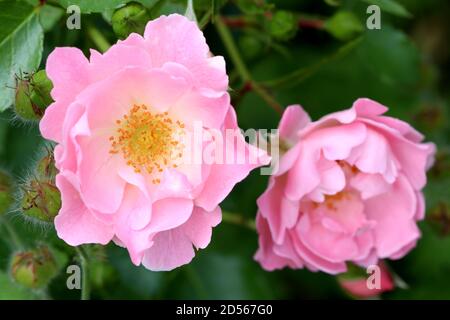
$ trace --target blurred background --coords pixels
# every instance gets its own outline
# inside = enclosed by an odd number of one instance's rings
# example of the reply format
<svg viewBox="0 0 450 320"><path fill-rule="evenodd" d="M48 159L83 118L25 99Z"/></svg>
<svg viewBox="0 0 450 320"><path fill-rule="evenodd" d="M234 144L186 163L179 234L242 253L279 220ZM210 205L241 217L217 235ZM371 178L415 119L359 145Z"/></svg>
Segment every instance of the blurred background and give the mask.
<svg viewBox="0 0 450 320"><path fill-rule="evenodd" d="M330 112L350 107L353 101L360 97L369 97L389 107L389 114L409 122L439 146L436 163L428 175L429 182L425 190L427 205L426 219L419 224L423 235L416 248L402 260L387 262L395 288L379 295L383 299L450 299L450 144L449 115L450 91L450 2L446 0L215 0L194 0L195 13L212 52L225 57L230 78L230 90L241 128L271 129L277 127L280 116L277 110L291 104L301 104L315 120ZM339 284L343 279L361 276L361 270L352 270L349 274L338 277L306 270L287 270L266 272L252 259L257 247L257 236L251 225L256 213L256 200L266 187L268 178L256 171L236 187L221 206L228 213L222 223L214 229L211 245L199 252L191 264L166 273L156 273L131 264L127 251L114 245L89 246L85 249L91 256L88 267L92 299L346 299L353 298ZM80 291L66 289L66 265L80 263L74 250L57 238L53 229L43 224L36 224L22 216L21 210L12 210L0 220L0 299L79 299ZM0 7L10 6L14 2L17 18L33 11L43 29L42 57L34 57L44 69L47 55L57 46L77 46L89 57L89 48L104 50L132 30L142 32L140 20L131 26L118 25L117 7L128 2L113 0L94 1L80 0L42 1L26 0L20 1L2 0ZM24 123L16 119L13 111L9 109L0 113L0 166L12 174L16 186L26 180L39 157L45 155L47 143L41 138L36 123ZM17 242L29 250L48 246L58 258L56 266L49 271L54 279L32 290L11 278L12 257L17 250ZM185 14L186 0L142 0L131 4L146 20L174 12ZM66 8L71 4L78 4L81 10L81 29L68 30ZM365 24L370 16L366 11L370 4L378 5L381 10L381 29L369 30ZM0 42L0 74L9 72L7 51ZM7 29L3 10L0 14L0 30ZM18 235L18 241L12 239L11 230ZM6 37L1 30L0 41Z"/></svg>

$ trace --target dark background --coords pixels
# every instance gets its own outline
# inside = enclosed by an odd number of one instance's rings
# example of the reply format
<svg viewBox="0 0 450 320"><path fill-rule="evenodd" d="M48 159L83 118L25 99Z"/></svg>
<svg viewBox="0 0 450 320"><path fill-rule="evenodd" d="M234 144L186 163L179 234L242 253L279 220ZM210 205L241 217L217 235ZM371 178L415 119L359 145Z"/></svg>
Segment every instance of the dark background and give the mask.
<svg viewBox="0 0 450 320"><path fill-rule="evenodd" d="M389 114L411 123L438 145L437 163L429 173L429 182L425 190L427 205L426 219L420 225L423 235L416 248L402 260L388 262L397 279L401 279L407 286L382 295L382 299L450 299L450 179L449 126L450 78L449 74L450 2L446 0L396 0L406 11L382 5L381 30L366 30L367 3L390 3L395 1L349 1L290 0L266 1L270 6L261 11L259 1L214 1L214 12L218 15L252 22L229 26L240 53L254 80L263 84L283 77L295 70L300 70L297 77L279 87L266 87L279 105L300 104L316 119L330 112L350 107L353 101L360 97L370 97L390 107ZM166 273L157 273L133 266L125 249L114 246L90 248L94 254L90 262L92 297L96 299L122 298L127 299L258 299L311 298L317 299L350 298L340 288L335 276L304 270L288 270L267 273L252 259L257 247L257 234L251 229L224 221L214 229L211 245L199 252L191 264ZM77 46L88 55L88 49L97 45L84 26L94 26L113 44L117 39L109 22L114 6L123 1L95 1L95 9L89 8L89 1L63 1L50 1L41 12L41 21L46 29L41 67L45 67L46 56L57 46ZM14 120L13 112L8 110L0 114L0 165L13 173L18 182L27 177L37 156L45 144L35 124L24 124ZM213 54L225 56L230 77L230 87L240 126L244 128L276 128L280 117L269 104L253 91L247 92L245 84L236 71L213 22L206 19L205 36ZM37 298L78 299L80 292L66 290L65 266L45 291L29 291L9 279L9 259L14 250L2 229L0 233L0 298ZM226 211L254 220L256 212L256 199L266 187L267 179L256 171L234 189L221 207ZM10 221L28 247L32 248L39 243L48 243L65 254L67 264L78 263L73 250L57 239L52 229L28 222L16 211L9 214ZM143 0L153 18L172 12L185 12L185 1ZM68 3L81 3L83 12L96 11L81 15L82 29L69 31L65 26L66 15L63 9ZM294 16L300 28L289 35L283 28L292 29L292 25L271 26L267 13L274 14L278 10L285 10ZM212 0L193 1L199 21L211 9ZM330 26L329 21L340 10L349 13L355 20L338 21ZM335 36L343 30L346 36ZM36 5L37 1L23 1Z"/></svg>

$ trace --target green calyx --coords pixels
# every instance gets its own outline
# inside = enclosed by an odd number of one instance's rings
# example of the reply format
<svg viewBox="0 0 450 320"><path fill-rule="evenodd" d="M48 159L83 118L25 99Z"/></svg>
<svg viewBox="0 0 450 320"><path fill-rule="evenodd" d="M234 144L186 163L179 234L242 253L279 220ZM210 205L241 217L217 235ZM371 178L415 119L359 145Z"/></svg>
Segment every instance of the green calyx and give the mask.
<svg viewBox="0 0 450 320"><path fill-rule="evenodd" d="M36 174L38 177L48 181L54 181L54 179L58 171L55 166L54 158L52 152L49 151L48 154L38 161L37 165L36 166Z"/></svg>
<svg viewBox="0 0 450 320"><path fill-rule="evenodd" d="M31 75L18 80L17 83L15 99L15 112L21 119L28 120L40 120L44 114L45 110L53 101L50 94L53 87L52 83L47 76L45 70L41 70Z"/></svg>
<svg viewBox="0 0 450 320"><path fill-rule="evenodd" d="M54 218L58 213L61 207L61 196L59 190L51 182L47 182L32 180L24 189L23 197L21 201L22 212L27 216L36 219L40 221L49 223L53 222Z"/></svg>

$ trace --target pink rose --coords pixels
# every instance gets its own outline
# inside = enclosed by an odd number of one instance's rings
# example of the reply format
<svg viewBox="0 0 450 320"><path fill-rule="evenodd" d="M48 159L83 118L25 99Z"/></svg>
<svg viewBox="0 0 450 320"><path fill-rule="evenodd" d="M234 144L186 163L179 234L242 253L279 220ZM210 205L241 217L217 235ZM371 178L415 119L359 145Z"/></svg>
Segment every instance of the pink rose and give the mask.
<svg viewBox="0 0 450 320"><path fill-rule="evenodd" d="M57 48L48 57L46 70L54 85L52 96L55 101L47 110L40 124L41 133L46 138L56 142L55 155L56 165L59 171L55 181L62 195L62 207L54 222L58 236L73 246L88 243L105 244L112 240L117 244L127 248L134 264L142 264L150 270L169 270L190 262L197 249L205 248L210 243L212 228L221 221L220 203L237 183L246 177L250 170L270 161L264 153L246 143L241 135L235 144L225 144L226 152L257 154L258 163L206 163L185 160L216 142L212 141L189 144L182 144L183 137L190 136L199 120L203 131L237 129L236 116L227 91L228 83L223 56L212 57L203 35L194 22L176 14L161 17L148 23L143 37L135 33L114 45L103 55L92 49L89 61L77 48Z"/></svg>
<svg viewBox="0 0 450 320"><path fill-rule="evenodd" d="M383 115L388 109L377 102L367 99L358 99L351 109L330 114L313 123L300 106L290 106L285 112L279 126L280 139L289 150L281 157L278 172L271 178L267 189L258 200L257 228L259 233L259 249L254 257L267 271L284 267L303 268L335 274L346 272L346 262L352 262L361 266L368 266L383 258L399 259L414 247L421 235L416 222L424 218L424 199L421 190L426 185L426 171L432 164L435 147L432 143L421 143L423 136L406 123Z"/></svg>

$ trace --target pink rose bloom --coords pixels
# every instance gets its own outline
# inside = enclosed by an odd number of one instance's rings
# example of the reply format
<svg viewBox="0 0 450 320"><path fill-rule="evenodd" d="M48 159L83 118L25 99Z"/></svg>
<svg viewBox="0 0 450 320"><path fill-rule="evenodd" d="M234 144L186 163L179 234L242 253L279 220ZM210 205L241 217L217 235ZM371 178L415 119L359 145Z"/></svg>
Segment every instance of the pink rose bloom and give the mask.
<svg viewBox="0 0 450 320"><path fill-rule="evenodd" d="M394 280L391 275L386 265L382 261L378 265L380 271L379 288L369 286L367 282L370 275L363 277L352 279L339 279L339 284L347 293L356 298L363 299L375 297L385 292L394 290L395 286Z"/></svg>
<svg viewBox="0 0 450 320"><path fill-rule="evenodd" d="M195 123L201 122L201 131L214 130L237 129L236 116L227 91L228 83L223 56L212 57L203 35L195 23L182 16L176 14L162 17L148 23L143 37L135 33L114 45L103 55L92 49L89 60L76 48L57 48L48 57L46 70L54 85L52 96L55 101L47 110L40 124L41 133L46 138L56 142L55 159L59 173L55 179L62 196L62 207L54 222L58 236L72 246L90 243L106 244L111 241L128 249L132 262L136 265L142 264L150 270L169 270L190 262L197 249L205 248L210 242L212 230L221 220L220 203L238 182L245 178L252 169L268 162L268 155L249 145L241 135L235 144L225 144L225 152L256 154L259 163L204 164L185 160L194 153L201 152L216 141L198 143L193 146L181 143L182 138L191 134Z"/></svg>
<svg viewBox="0 0 450 320"><path fill-rule="evenodd" d="M335 274L346 272L346 261L365 267L385 258L399 259L414 247L421 235L416 223L424 217L424 198L421 191L426 183L426 171L432 164L435 147L432 143L421 143L424 137L405 122L383 115L388 109L382 105L369 99L358 99L351 109L330 114L313 123L300 106L291 106L285 111L279 126L280 140L289 149L280 159L278 172L271 177L268 188L258 199L257 227L259 234L259 249L254 257L267 271L284 267L303 268Z"/></svg>

